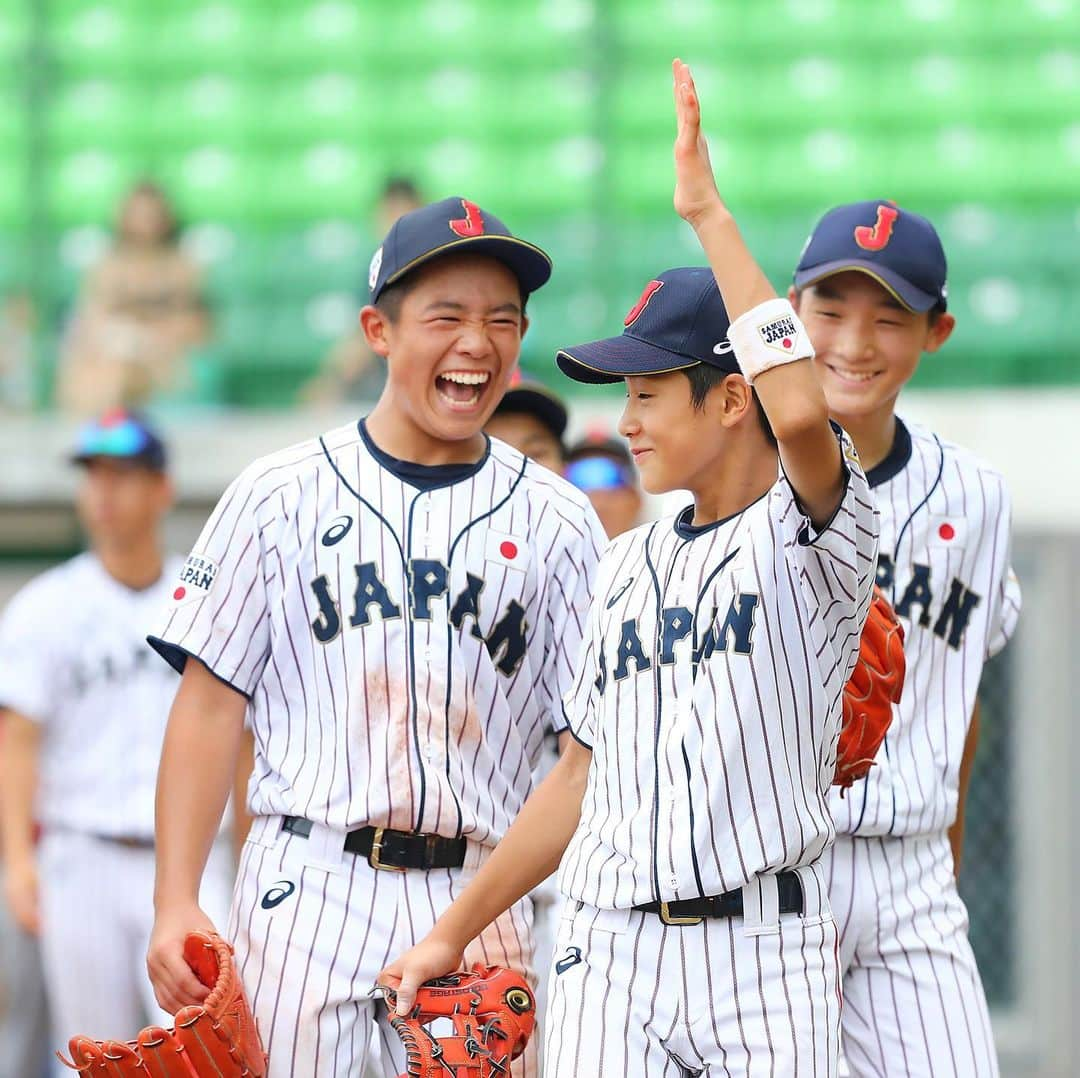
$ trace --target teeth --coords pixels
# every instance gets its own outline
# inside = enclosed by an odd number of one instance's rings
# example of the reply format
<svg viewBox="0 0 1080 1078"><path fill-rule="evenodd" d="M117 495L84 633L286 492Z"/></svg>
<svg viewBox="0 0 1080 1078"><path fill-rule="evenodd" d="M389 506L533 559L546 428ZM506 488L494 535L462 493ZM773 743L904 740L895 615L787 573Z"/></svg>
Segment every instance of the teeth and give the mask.
<svg viewBox="0 0 1080 1078"><path fill-rule="evenodd" d="M838 375L848 381L865 382L873 379L877 374L877 372L857 372L833 366L831 369Z"/></svg>
<svg viewBox="0 0 1080 1078"><path fill-rule="evenodd" d="M489 379L489 374L485 372L474 372L452 371L444 373L441 377L458 384L467 385L484 385Z"/></svg>

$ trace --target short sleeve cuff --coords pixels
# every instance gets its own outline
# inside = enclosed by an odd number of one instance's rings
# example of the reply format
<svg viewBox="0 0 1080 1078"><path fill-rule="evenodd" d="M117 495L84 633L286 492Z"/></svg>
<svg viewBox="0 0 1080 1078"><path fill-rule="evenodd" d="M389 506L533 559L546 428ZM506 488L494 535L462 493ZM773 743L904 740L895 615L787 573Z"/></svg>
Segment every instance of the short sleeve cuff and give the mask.
<svg viewBox="0 0 1080 1078"><path fill-rule="evenodd" d="M202 664L214 677L249 701L252 694L216 670L201 656L182 647L156 636L151 635L147 637L147 644L158 654L175 670L180 674L184 672L189 658L193 658Z"/></svg>

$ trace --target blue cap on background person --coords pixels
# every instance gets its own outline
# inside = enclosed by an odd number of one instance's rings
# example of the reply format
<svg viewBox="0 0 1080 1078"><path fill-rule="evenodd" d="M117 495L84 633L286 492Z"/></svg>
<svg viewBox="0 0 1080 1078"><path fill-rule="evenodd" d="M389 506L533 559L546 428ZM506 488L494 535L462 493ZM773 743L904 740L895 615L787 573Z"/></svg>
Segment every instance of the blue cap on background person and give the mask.
<svg viewBox="0 0 1080 1078"><path fill-rule="evenodd" d="M595 434L581 439L568 449L564 477L585 494L593 491L637 488L636 474L626 442L616 437Z"/></svg>
<svg viewBox="0 0 1080 1078"><path fill-rule="evenodd" d="M801 289L832 275L852 270L862 272L874 278L906 308L921 313L935 308L944 311L947 305L947 261L938 233L927 218L902 209L888 199L842 205L827 212L816 225L805 246L794 274L794 287Z"/></svg>
<svg viewBox="0 0 1080 1078"><path fill-rule="evenodd" d="M81 427L77 435L75 447L70 457L72 463L84 465L94 458L106 458L129 461L155 471L165 472L167 465L167 451L162 440L144 418L137 414L123 409L114 409Z"/></svg>
<svg viewBox="0 0 1080 1078"><path fill-rule="evenodd" d="M557 354L557 363L565 374L580 382L596 384L614 383L629 375L656 375L705 363L729 373L738 373L739 367L727 338L729 319L711 268L683 267L666 271L650 282L626 317L622 335L561 349Z"/></svg>
<svg viewBox="0 0 1080 1078"><path fill-rule="evenodd" d="M485 255L500 261L515 274L524 293L529 294L545 284L551 275L552 265L550 257L538 247L513 235L501 220L468 200L458 197L451 197L406 213L394 223L371 261L368 282L371 303L375 303L383 291L413 270L440 256L462 253Z"/></svg>

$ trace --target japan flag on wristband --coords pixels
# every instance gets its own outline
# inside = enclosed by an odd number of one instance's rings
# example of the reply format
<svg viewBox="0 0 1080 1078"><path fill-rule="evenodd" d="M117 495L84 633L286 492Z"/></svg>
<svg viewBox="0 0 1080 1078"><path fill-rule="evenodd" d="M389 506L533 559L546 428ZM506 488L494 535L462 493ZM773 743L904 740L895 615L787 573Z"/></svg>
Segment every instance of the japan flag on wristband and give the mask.
<svg viewBox="0 0 1080 1078"><path fill-rule="evenodd" d="M498 563L508 568L525 571L528 564L527 548L525 542L520 538L494 531L488 531L486 540L487 544L486 555L486 560Z"/></svg>

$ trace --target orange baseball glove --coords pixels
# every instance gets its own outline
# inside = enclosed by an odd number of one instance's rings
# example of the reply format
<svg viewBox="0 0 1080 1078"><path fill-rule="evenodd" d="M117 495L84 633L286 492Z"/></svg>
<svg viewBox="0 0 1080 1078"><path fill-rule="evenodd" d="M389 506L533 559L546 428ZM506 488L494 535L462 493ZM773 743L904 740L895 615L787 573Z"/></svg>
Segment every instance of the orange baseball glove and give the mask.
<svg viewBox="0 0 1080 1078"><path fill-rule="evenodd" d="M186 1007L177 1012L173 1029L151 1026L144 1028L132 1042L97 1041L85 1036L75 1036L69 1041L70 1061L61 1056L61 1061L81 1073L119 1078L129 1075L139 1078L262 1078L266 1072L266 1060L255 1023L234 965L231 946L216 935L200 932L187 935L183 955L197 977L211 992L202 1004Z"/></svg>
<svg viewBox="0 0 1080 1078"><path fill-rule="evenodd" d="M406 1047L407 1071L401 1078L490 1078L509 1075L509 1062L523 1052L535 1025L535 999L525 979L519 973L500 967L478 966L467 972L456 973L427 982L419 989L414 1007L408 1016L396 1017L396 991L381 985L390 1015L390 1023ZM427 1024L438 1019L449 1019L453 1033L438 1037L428 1030Z"/></svg>
<svg viewBox="0 0 1080 1078"><path fill-rule="evenodd" d="M867 775L892 721L892 705L900 701L905 675L904 632L891 605L876 585L861 639L859 655L843 694L843 717L833 783L845 790Z"/></svg>

